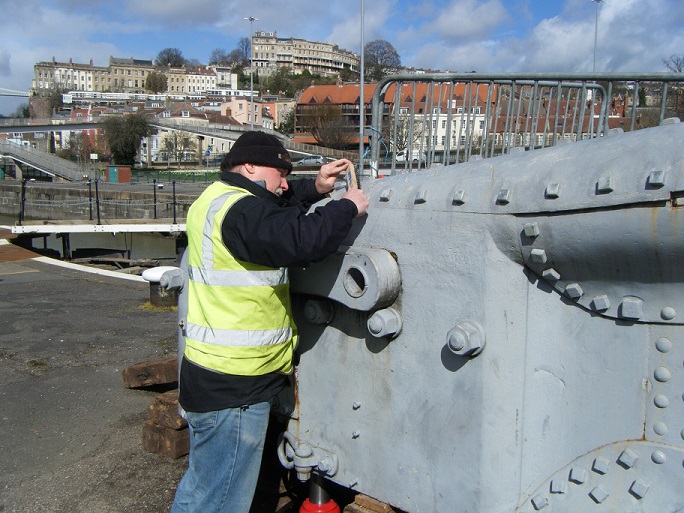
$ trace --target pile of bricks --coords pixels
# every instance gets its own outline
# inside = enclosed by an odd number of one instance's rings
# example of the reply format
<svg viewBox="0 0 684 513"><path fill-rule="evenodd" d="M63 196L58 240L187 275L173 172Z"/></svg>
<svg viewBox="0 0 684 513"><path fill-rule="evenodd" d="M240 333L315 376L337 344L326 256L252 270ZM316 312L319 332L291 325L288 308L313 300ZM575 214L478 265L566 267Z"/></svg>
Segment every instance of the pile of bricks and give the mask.
<svg viewBox="0 0 684 513"><path fill-rule="evenodd" d="M148 419L143 423L142 444L144 449L149 452L172 458L178 458L189 453L189 436L187 422L179 415L178 394L178 389L174 388L165 392L157 394L148 409ZM129 388L140 388L177 385L178 373L178 365L177 358L140 363L127 367L122 374L124 385Z"/></svg>

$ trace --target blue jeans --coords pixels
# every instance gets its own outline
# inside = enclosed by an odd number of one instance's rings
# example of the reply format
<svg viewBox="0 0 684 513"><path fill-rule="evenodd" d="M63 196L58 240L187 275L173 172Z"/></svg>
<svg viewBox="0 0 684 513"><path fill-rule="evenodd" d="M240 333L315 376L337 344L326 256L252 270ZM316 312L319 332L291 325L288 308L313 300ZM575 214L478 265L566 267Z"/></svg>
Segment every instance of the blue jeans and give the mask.
<svg viewBox="0 0 684 513"><path fill-rule="evenodd" d="M259 473L266 433L269 419L270 402L263 402L249 406L202 413L186 412L190 435L190 447L188 468L177 489L171 513L248 513L252 502Z"/></svg>

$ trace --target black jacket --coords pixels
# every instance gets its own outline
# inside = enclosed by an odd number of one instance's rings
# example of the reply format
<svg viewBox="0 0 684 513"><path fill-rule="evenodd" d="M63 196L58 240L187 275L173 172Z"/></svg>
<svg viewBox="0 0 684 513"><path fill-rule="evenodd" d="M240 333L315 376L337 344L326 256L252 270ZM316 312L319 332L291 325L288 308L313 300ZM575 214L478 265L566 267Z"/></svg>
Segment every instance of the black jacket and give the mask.
<svg viewBox="0 0 684 513"><path fill-rule="evenodd" d="M228 211L222 225L222 241L237 259L271 267L303 266L322 259L336 251L350 230L353 218L357 215L356 205L350 200L331 201L307 215L310 205L326 197L316 192L314 180L309 179L289 181L290 188L280 197L239 174L231 172L223 172L221 180L231 185L245 189L255 195L240 199ZM248 405L270 400L287 384L287 376L277 373L254 377L229 375L210 371L183 359L181 369L179 402L186 411L205 412Z"/></svg>
<svg viewBox="0 0 684 513"><path fill-rule="evenodd" d="M243 198L228 211L222 226L223 242L236 258L253 263L273 267L305 266L312 262L318 261L335 252L350 230L353 218L357 215L356 204L346 199L330 202L306 216L307 209L314 203L326 197L316 192L314 180L309 179L289 181L290 188L280 197L238 173L224 172L221 177L222 181L247 190L255 195Z"/></svg>

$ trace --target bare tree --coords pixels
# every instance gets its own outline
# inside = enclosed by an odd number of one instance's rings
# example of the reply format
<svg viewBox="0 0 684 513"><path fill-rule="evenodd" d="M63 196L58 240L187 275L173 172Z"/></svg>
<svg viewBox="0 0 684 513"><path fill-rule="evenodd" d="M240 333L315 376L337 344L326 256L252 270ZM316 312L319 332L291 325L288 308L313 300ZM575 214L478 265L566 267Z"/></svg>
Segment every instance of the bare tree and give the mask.
<svg viewBox="0 0 684 513"><path fill-rule="evenodd" d="M190 133L184 132L172 131L166 133L162 138L160 146L163 152L167 153L167 164L170 160L168 157L173 156L178 164L180 170L181 161L185 159L183 158L197 153L198 146L195 138Z"/></svg>
<svg viewBox="0 0 684 513"><path fill-rule="evenodd" d="M237 49L239 52L243 63L249 62L251 58L251 42L250 38L243 37L239 40Z"/></svg>
<svg viewBox="0 0 684 513"><path fill-rule="evenodd" d="M210 56L208 65L215 65L226 66L230 64L229 55L226 50L217 48L213 50Z"/></svg>
<svg viewBox="0 0 684 513"><path fill-rule="evenodd" d="M408 149L412 149L418 145L423 135L423 120L416 118L413 121L413 126L411 127L409 116L401 116L397 121L397 126L394 139L393 140L394 151L399 152Z"/></svg>
<svg viewBox="0 0 684 513"><path fill-rule="evenodd" d="M396 50L388 41L382 40L375 40L365 45L364 49L365 67L365 79L372 81L378 81L390 74L398 72L401 66L401 60Z"/></svg>
<svg viewBox="0 0 684 513"><path fill-rule="evenodd" d="M347 148L354 143L356 134L358 129L354 127L348 118L342 116L339 107L331 105L322 105L309 108L302 116L300 125L315 138L319 145L330 148L341 149Z"/></svg>
<svg viewBox="0 0 684 513"><path fill-rule="evenodd" d="M684 55L679 55L673 54L667 59L662 60L663 64L672 72L680 73L684 71Z"/></svg>

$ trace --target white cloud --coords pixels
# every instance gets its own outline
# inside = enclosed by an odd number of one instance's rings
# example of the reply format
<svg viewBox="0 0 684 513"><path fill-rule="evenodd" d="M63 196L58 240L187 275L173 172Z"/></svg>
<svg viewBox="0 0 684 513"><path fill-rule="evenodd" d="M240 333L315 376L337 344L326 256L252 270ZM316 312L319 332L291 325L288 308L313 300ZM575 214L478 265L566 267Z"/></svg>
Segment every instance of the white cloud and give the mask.
<svg viewBox="0 0 684 513"><path fill-rule="evenodd" d="M454 41L485 37L490 34L504 23L509 20L509 15L500 0L488 0L484 2L477 0L454 0L438 14L432 26L442 39Z"/></svg>

